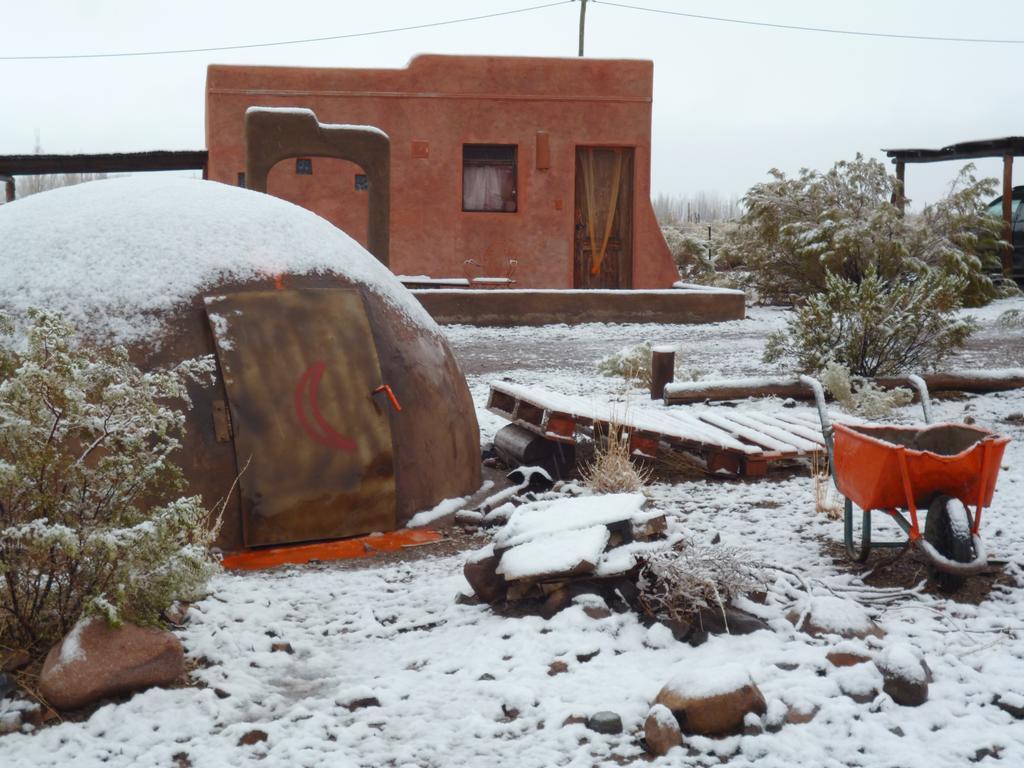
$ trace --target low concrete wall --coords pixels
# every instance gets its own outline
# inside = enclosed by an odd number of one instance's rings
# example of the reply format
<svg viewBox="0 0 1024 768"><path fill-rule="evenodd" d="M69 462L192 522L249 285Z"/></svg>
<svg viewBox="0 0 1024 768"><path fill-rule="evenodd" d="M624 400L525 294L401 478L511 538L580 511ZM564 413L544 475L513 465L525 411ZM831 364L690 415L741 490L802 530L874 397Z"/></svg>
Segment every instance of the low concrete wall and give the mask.
<svg viewBox="0 0 1024 768"><path fill-rule="evenodd" d="M411 291L438 323L492 326L575 324L598 322L684 324L711 323L745 318L745 296L741 291L723 290L502 290L428 289Z"/></svg>

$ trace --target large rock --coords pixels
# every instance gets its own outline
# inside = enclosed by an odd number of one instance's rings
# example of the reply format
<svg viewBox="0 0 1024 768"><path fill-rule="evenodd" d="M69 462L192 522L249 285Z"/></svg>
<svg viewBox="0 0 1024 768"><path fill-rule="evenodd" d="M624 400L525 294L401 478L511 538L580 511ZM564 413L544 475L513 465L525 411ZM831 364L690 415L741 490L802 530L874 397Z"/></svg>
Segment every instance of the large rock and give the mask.
<svg viewBox="0 0 1024 768"><path fill-rule="evenodd" d="M79 622L65 638L51 649L45 660L40 677L40 693L53 706L59 709L77 709L103 698L171 683L182 674L184 667L183 651L178 638L166 631L127 624L115 629L101 619L93 617Z"/></svg>
<svg viewBox="0 0 1024 768"><path fill-rule="evenodd" d="M496 573L501 557L494 554L492 545L476 552L472 553L464 566L464 576L478 597L488 603L502 602L506 597L508 586L503 576Z"/></svg>
<svg viewBox="0 0 1024 768"><path fill-rule="evenodd" d="M794 610L787 614L787 619L804 632L814 637L837 635L843 638L857 638L862 639L870 635L877 637L884 637L884 631L876 625L861 605L854 601L832 596L815 596L799 610Z"/></svg>
<svg viewBox="0 0 1024 768"><path fill-rule="evenodd" d="M742 729L745 716L749 713L763 715L766 711L766 702L761 692L753 682L745 668L736 664L728 664L718 667L686 670L669 681L658 694L654 703L663 705L669 709L685 732L714 736L738 732Z"/></svg>
<svg viewBox="0 0 1024 768"><path fill-rule="evenodd" d="M910 646L902 643L894 643L883 650L874 662L883 677L883 690L898 704L905 706L919 706L927 700L929 683L932 679L931 671L919 653Z"/></svg>
<svg viewBox="0 0 1024 768"><path fill-rule="evenodd" d="M644 725L644 738L649 752L655 755L665 755L672 747L682 746L682 736L680 727L675 717L669 709L661 704L655 704L650 710Z"/></svg>

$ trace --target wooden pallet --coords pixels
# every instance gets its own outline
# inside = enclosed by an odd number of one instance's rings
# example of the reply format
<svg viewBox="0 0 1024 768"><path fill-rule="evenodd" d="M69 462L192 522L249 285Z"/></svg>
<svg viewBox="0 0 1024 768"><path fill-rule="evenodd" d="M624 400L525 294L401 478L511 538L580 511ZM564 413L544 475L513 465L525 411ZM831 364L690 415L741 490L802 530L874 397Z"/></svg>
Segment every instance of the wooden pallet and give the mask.
<svg viewBox="0 0 1024 768"><path fill-rule="evenodd" d="M628 431L631 452L653 459L662 450L682 450L700 462L710 474L765 476L770 462L825 455L825 445L816 416L797 412L768 413L736 408L714 408L669 410L593 401L583 397L570 397L554 392L502 382L491 382L487 409L532 432L557 442L574 444L579 431L590 434L607 433L612 423Z"/></svg>

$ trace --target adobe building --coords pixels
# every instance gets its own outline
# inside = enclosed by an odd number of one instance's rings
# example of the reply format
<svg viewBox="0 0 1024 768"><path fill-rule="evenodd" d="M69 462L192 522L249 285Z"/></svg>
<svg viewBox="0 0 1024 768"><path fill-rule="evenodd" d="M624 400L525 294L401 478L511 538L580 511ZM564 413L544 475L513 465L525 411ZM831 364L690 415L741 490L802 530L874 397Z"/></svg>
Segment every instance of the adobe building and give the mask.
<svg viewBox="0 0 1024 768"><path fill-rule="evenodd" d="M206 95L206 135L209 179L243 186L246 163L245 114L250 107L310 108L321 123L375 126L390 138L390 237L388 266L395 274L436 278L485 277L500 279L512 273L517 288L582 288L645 289L671 288L679 276L650 204L651 123L653 64L647 61L425 55L414 58L406 69L327 69L215 65L208 68ZM328 157L296 157L276 163L268 178L268 192L316 212L367 246L368 178L355 163Z"/></svg>

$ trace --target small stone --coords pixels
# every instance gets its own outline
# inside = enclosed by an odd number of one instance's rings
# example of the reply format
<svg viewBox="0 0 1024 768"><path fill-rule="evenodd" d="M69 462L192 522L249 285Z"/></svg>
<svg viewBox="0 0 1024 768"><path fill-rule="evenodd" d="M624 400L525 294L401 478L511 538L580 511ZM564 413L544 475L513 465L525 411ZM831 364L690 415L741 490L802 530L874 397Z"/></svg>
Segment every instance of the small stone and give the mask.
<svg viewBox="0 0 1024 768"><path fill-rule="evenodd" d="M873 664L864 664L850 667L838 667L831 676L837 684L841 692L856 702L864 704L872 702L882 689L883 677Z"/></svg>
<svg viewBox="0 0 1024 768"><path fill-rule="evenodd" d="M0 675L0 700L19 690L16 682L12 675L4 673Z"/></svg>
<svg viewBox="0 0 1024 768"><path fill-rule="evenodd" d="M247 746L267 741L269 735L264 731L256 729L248 732L239 739L238 746Z"/></svg>
<svg viewBox="0 0 1024 768"><path fill-rule="evenodd" d="M225 699L230 697L229 693L219 688L214 688L213 691L216 696L220 699Z"/></svg>
<svg viewBox="0 0 1024 768"><path fill-rule="evenodd" d="M611 735L622 733L623 728L621 718L617 713L610 711L600 711L589 717L586 722L586 727L591 730L599 733Z"/></svg>
<svg viewBox="0 0 1024 768"><path fill-rule="evenodd" d="M612 614L609 608L605 606L593 605L587 605L583 608L583 612L592 619L597 620L605 619L611 617Z"/></svg>
<svg viewBox="0 0 1024 768"><path fill-rule="evenodd" d="M871 661L871 657L859 653L834 651L827 654L826 658L833 666L840 667L846 667L853 666Z"/></svg>
<svg viewBox="0 0 1024 768"><path fill-rule="evenodd" d="M759 716L753 713L749 713L744 717L743 727L741 733L746 736L758 736L765 732L765 724Z"/></svg>
<svg viewBox="0 0 1024 768"><path fill-rule="evenodd" d="M271 652L283 652L289 654L294 654L294 650L289 642L276 642L271 645Z"/></svg>
<svg viewBox="0 0 1024 768"><path fill-rule="evenodd" d="M793 662L778 662L774 665L784 671L793 671L799 668L800 664Z"/></svg>
<svg viewBox="0 0 1024 768"><path fill-rule="evenodd" d="M792 398L786 398L781 404L783 408L789 408L789 409L798 407L796 401Z"/></svg>
<svg viewBox="0 0 1024 768"><path fill-rule="evenodd" d="M163 613L164 618L173 625L178 626L183 626L188 622L190 605L186 602L174 601Z"/></svg>
<svg viewBox="0 0 1024 768"><path fill-rule="evenodd" d="M671 749L682 745L683 741L679 724L670 710L662 704L655 704L650 711L644 725L644 738L647 747L647 751L655 755L664 755Z"/></svg>
<svg viewBox="0 0 1024 768"><path fill-rule="evenodd" d="M459 605L474 606L483 604L485 602L477 595L475 594L467 595L460 592L456 597L455 603Z"/></svg>
<svg viewBox="0 0 1024 768"><path fill-rule="evenodd" d="M562 722L562 727L566 727L574 725L586 725L588 719L584 716L578 715L570 715Z"/></svg>
<svg viewBox="0 0 1024 768"><path fill-rule="evenodd" d="M366 708L375 707L381 707L380 703L377 697L371 696L351 700L345 705L348 710L353 711Z"/></svg>
<svg viewBox="0 0 1024 768"><path fill-rule="evenodd" d="M1007 713L1016 719L1020 720L1024 719L1024 696L1017 694L1010 694L1008 698L996 693L993 699L993 704Z"/></svg>
<svg viewBox="0 0 1024 768"><path fill-rule="evenodd" d="M496 678L492 675L488 673L484 673L477 679L480 681L494 681Z"/></svg>
<svg viewBox="0 0 1024 768"><path fill-rule="evenodd" d="M875 662L884 679L883 690L900 706L919 706L927 700L929 683L932 678L930 669L914 648L904 643L894 643L884 649Z"/></svg>
<svg viewBox="0 0 1024 768"><path fill-rule="evenodd" d="M0 716L0 735L5 735L10 733L14 733L20 730L22 726L22 716L20 711L12 711Z"/></svg>
<svg viewBox="0 0 1024 768"><path fill-rule="evenodd" d="M507 721L511 721L515 720L520 716L520 711L516 708L503 703L502 706L502 712Z"/></svg>
<svg viewBox="0 0 1024 768"><path fill-rule="evenodd" d="M819 706L814 706L806 710L799 710L792 706L786 714L784 721L787 724L805 724L811 722L820 710Z"/></svg>
<svg viewBox="0 0 1024 768"><path fill-rule="evenodd" d="M187 752L178 752L173 755L172 758L175 768L192 768L193 765Z"/></svg>
<svg viewBox="0 0 1024 768"><path fill-rule="evenodd" d="M581 654L577 654L576 656L577 662L584 663L588 662L600 654L600 650L589 653Z"/></svg>
<svg viewBox="0 0 1024 768"><path fill-rule="evenodd" d="M566 662L560 660L556 660L549 665L548 676L555 676L564 673L568 671L568 666Z"/></svg>
<svg viewBox="0 0 1024 768"><path fill-rule="evenodd" d="M19 671L29 665L31 661L31 656L26 650L12 650L1 658L4 660L0 664L0 672L9 673Z"/></svg>

